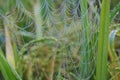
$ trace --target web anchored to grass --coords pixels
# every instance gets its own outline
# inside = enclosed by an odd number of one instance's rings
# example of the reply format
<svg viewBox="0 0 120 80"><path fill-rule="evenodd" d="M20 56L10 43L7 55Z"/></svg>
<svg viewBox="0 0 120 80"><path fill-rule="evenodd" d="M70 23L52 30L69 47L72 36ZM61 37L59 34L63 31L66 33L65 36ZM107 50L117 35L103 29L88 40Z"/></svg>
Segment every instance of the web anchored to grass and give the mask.
<svg viewBox="0 0 120 80"><path fill-rule="evenodd" d="M97 78L103 79L103 76L105 80L105 76L101 73L105 72L100 70L102 69L104 70L102 66L103 60L102 62L100 61L103 57L104 54L102 52L101 47L103 48L106 43L107 39L104 43L103 37L101 32L105 29L106 30L110 28L103 28L104 26L104 21L101 21L100 25L100 11L102 9L97 6L101 6L101 2L97 3L97 0L31 0L27 1L23 0L11 0L7 2L8 6L6 9L4 5L0 6L1 10L0 11L0 27L1 25L0 30L7 29L7 31L5 30L1 33L8 32L5 34L9 35L9 36L9 40L6 43L6 45L9 43L11 46L6 46L6 48L6 49L10 49L13 54L12 59L15 60L15 65L14 67L19 74L22 79L25 80L80 80L93 80L95 79L100 80ZM102 20L103 20L107 18L108 17L110 18L110 22L113 23L114 22L114 18L117 13L119 9L119 3L112 12L111 17L108 13L105 18L101 17ZM106 11L105 4L105 2L104 2L102 11L102 15L104 15L104 11ZM104 38L108 36L108 32L106 36L106 31L104 31ZM7 53L11 51L6 50L4 54L9 54ZM97 75L95 75L96 68L96 64L97 64ZM100 33L100 37L98 41L98 36ZM99 76L98 72L101 72L100 76ZM102 27L103 30L98 29ZM8 37L6 36L5 37L6 40ZM98 44L99 44L99 48L98 49ZM108 49L105 46L106 50ZM98 60L98 63L95 62ZM11 63L9 59L8 61ZM107 65L106 61L105 65ZM104 45L100 46L102 44ZM100 4L98 5L95 4ZM99 50L99 55L98 53ZM104 52L105 53L108 51ZM107 61L107 57L106 60Z"/></svg>

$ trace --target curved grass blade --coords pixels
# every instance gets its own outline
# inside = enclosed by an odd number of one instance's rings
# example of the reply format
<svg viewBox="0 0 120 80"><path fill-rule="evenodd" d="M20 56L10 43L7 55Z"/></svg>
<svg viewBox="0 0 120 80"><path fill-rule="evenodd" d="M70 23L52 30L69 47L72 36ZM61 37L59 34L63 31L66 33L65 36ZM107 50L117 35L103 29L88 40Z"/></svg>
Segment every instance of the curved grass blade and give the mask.
<svg viewBox="0 0 120 80"><path fill-rule="evenodd" d="M20 51L20 55L23 55L25 51L27 51L29 46L38 42L41 43L42 43L47 40L48 41L52 40L53 41L57 42L57 39L53 37L44 37L37 39L33 40L28 43L26 43Z"/></svg>
<svg viewBox="0 0 120 80"><path fill-rule="evenodd" d="M0 51L0 69L2 73L4 78L6 79L4 80L22 80L14 69L7 61L3 55L1 48Z"/></svg>
<svg viewBox="0 0 120 80"><path fill-rule="evenodd" d="M111 75L112 78L109 80L119 80L120 78L119 73L120 75L119 71L119 67L120 69L119 64L118 58L119 60L119 58L116 53L115 48L115 43L116 45L115 40L116 36L119 37L120 37L120 30L113 30L110 32L109 39L109 44L108 48L111 61L109 67L110 70L109 71Z"/></svg>
<svg viewBox="0 0 120 80"><path fill-rule="evenodd" d="M120 33L120 30L114 30L110 32L109 39L109 51L111 60L114 61L118 58L117 57L114 46L115 45L114 40L115 40L115 36L116 36L119 31Z"/></svg>

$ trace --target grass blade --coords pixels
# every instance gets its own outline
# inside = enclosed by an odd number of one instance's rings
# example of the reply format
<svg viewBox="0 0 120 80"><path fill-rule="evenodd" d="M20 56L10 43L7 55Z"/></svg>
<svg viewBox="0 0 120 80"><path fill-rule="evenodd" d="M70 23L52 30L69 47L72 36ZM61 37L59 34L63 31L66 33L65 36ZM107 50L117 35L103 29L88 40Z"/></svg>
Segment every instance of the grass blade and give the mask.
<svg viewBox="0 0 120 80"><path fill-rule="evenodd" d="M109 36L109 40L110 38L109 43L109 49L110 57L112 61L116 61L114 60L118 58L117 57L114 46L115 42L114 44L115 37L119 30L115 30L111 31L111 32Z"/></svg>
<svg viewBox="0 0 120 80"><path fill-rule="evenodd" d="M117 41L116 43L116 38L120 37L120 30L113 30L110 32L109 39L109 44L108 48L111 62L110 63L109 67L109 71L111 74L112 78L109 80L119 80L120 79L119 72L119 67L120 69L119 64L119 60L118 62L119 58L120 57L118 57L115 49L116 49L115 45L119 45Z"/></svg>
<svg viewBox="0 0 120 80"><path fill-rule="evenodd" d="M10 33L8 27L9 26L11 25L9 24L5 21L5 25L4 23L5 27L4 25L5 31L5 35L6 49L6 57L9 62L15 67L15 63L14 58L13 48L11 42L11 38Z"/></svg>
<svg viewBox="0 0 120 80"><path fill-rule="evenodd" d="M107 80L107 60L108 56L107 51L108 43L108 39L109 25L109 20L110 6L110 0L103 0L102 7L101 15L100 20L100 30L99 35L98 50L97 61L96 65L97 63L96 68L96 80Z"/></svg>
<svg viewBox="0 0 120 80"><path fill-rule="evenodd" d="M0 69L5 79L6 80L22 80L14 69L7 61L3 55L1 48L0 51Z"/></svg>

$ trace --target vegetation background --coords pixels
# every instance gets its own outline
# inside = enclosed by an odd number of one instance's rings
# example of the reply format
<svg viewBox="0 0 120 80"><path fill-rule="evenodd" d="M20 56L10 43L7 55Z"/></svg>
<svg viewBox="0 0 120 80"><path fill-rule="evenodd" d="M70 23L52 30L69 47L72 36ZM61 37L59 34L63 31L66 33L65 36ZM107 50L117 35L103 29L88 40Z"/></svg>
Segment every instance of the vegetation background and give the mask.
<svg viewBox="0 0 120 80"><path fill-rule="evenodd" d="M0 0L0 80L120 80L120 32L119 28L120 24L120 1L118 0L103 0Z"/></svg>

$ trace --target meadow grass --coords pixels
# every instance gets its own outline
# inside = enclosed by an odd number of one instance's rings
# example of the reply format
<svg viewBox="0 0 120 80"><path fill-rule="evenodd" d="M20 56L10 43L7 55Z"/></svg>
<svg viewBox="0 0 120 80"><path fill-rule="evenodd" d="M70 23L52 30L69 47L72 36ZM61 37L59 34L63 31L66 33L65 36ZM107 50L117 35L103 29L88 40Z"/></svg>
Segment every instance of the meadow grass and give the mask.
<svg viewBox="0 0 120 80"><path fill-rule="evenodd" d="M92 1L86 0L48 0L39 0L31 1L33 0L28 1L20 0L13 0L11 1L7 1L8 6L7 7L3 4L0 4L0 29L4 30L3 35L8 31L4 31L6 25L10 34L9 37L9 41L5 40L12 46L6 46L6 48L12 48L11 50L13 54L12 58L14 61L15 65L13 68L12 62L4 57L2 52L0 59L2 62L0 60L0 69L5 79L6 80L44 80L67 80L65 79L74 80L98 80L117 79L119 78L113 75L114 74L118 75L120 73L111 69L116 68L114 69L120 70L116 61L117 56L114 47L115 36L119 34L116 30L110 33L110 38L109 35L109 31L111 30L109 26L114 26L110 24L114 23L115 17L119 11L119 4L114 7L110 15L110 0L102 0L102 7L98 8L101 4L97 5L97 3L93 0ZM11 56L6 49L4 53L7 57ZM108 52L109 50L109 55L112 62L108 61ZM5 20L8 24L2 24ZM118 66L114 66L114 64L117 65Z"/></svg>

